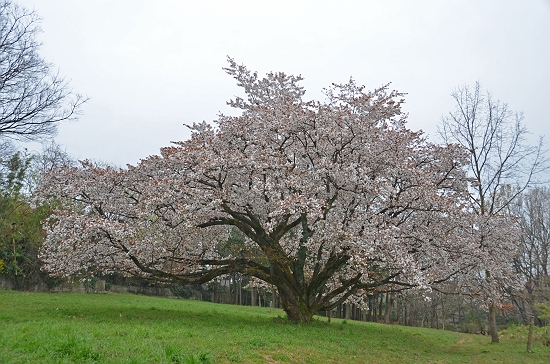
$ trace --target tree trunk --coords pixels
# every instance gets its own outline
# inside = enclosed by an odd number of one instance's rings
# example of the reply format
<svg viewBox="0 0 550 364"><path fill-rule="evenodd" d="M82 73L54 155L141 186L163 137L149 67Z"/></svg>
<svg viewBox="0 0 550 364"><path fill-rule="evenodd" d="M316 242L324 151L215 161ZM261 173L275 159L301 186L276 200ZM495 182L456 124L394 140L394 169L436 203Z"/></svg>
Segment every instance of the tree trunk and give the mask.
<svg viewBox="0 0 550 364"><path fill-rule="evenodd" d="M406 325L413 327L416 314L416 307L411 303L409 303L408 318L408 324Z"/></svg>
<svg viewBox="0 0 550 364"><path fill-rule="evenodd" d="M293 295L288 293L283 289L279 288L278 290L283 310L284 310L287 315L287 318L291 321L305 323L313 321L313 316L317 311L312 310L304 301L299 299Z"/></svg>
<svg viewBox="0 0 550 364"><path fill-rule="evenodd" d="M401 318L402 320L402 302L401 298L398 297L397 299L396 310L396 319L398 324L402 324Z"/></svg>
<svg viewBox="0 0 550 364"><path fill-rule="evenodd" d="M95 293L105 293L106 290L105 285L105 280L101 279L99 280L98 280L96 284Z"/></svg>
<svg viewBox="0 0 550 364"><path fill-rule="evenodd" d="M489 310L489 330L491 337L491 341L494 343L499 343L499 338L496 323L496 307L494 303L490 305Z"/></svg>
<svg viewBox="0 0 550 364"><path fill-rule="evenodd" d="M435 300L435 298L432 302L431 319L431 328L438 329L438 323L437 306Z"/></svg>
<svg viewBox="0 0 550 364"><path fill-rule="evenodd" d="M344 313L345 319L349 319L351 318L350 315L350 305L348 304L344 304L344 308L345 312Z"/></svg>
<svg viewBox="0 0 550 364"><path fill-rule="evenodd" d="M258 306L257 300L256 289L253 287L252 286L251 293L251 306Z"/></svg>
<svg viewBox="0 0 550 364"><path fill-rule="evenodd" d="M389 324L390 322L390 316L391 310L393 303L393 299L392 294L388 293L386 295L386 303L384 315L384 323Z"/></svg>
<svg viewBox="0 0 550 364"><path fill-rule="evenodd" d="M368 299L368 309L367 320L370 322L374 321L373 320L373 311L372 296L369 296Z"/></svg>
<svg viewBox="0 0 550 364"><path fill-rule="evenodd" d="M270 313L272 309L277 308L275 307L276 297L276 292L274 288L272 288L271 302L270 307Z"/></svg>
<svg viewBox="0 0 550 364"><path fill-rule="evenodd" d="M382 294L380 294L378 295L380 300L379 299L378 312L378 321L382 321L383 320L384 310L384 295Z"/></svg>
<svg viewBox="0 0 550 364"><path fill-rule="evenodd" d="M237 303L238 305L242 305L242 276L239 276L238 285L238 290Z"/></svg>
<svg viewBox="0 0 550 364"><path fill-rule="evenodd" d="M441 298L441 314L442 326L442 330L445 330L445 303L443 298Z"/></svg>
<svg viewBox="0 0 550 364"><path fill-rule="evenodd" d="M307 309L307 307L290 304L289 305L287 301L283 301L283 309L287 315L287 318L291 321L297 322L304 323L312 322L314 313Z"/></svg>
<svg viewBox="0 0 550 364"><path fill-rule="evenodd" d="M528 336L527 345L527 352L531 352L532 348L533 336L534 318L534 316L531 316L530 321Z"/></svg>

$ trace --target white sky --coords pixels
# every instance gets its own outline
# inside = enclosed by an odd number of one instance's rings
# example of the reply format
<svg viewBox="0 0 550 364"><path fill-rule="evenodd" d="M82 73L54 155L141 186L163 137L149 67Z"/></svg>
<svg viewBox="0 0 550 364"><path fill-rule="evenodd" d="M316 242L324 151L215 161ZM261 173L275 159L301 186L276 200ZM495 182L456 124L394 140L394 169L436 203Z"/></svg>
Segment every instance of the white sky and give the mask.
<svg viewBox="0 0 550 364"><path fill-rule="evenodd" d="M513 110L524 111L527 127L535 135L550 135L550 0L435 0L429 1L365 0L361 1L263 0L142 1L138 0L15 0L22 6L35 10L42 19L41 54L55 65L77 91L90 97L78 122L61 124L57 140L74 157L96 159L122 166L158 152L160 147L189 136L184 123L214 120L219 112L229 112L225 102L240 92L233 79L224 73L227 55L262 74L272 70L303 75L307 99L321 99L321 89L333 83L346 83L350 76L370 90L392 81L392 88L408 93L405 111L409 112L409 129L422 129L434 138L441 116L454 108L450 92L458 86L479 81L497 98L508 103Z"/></svg>

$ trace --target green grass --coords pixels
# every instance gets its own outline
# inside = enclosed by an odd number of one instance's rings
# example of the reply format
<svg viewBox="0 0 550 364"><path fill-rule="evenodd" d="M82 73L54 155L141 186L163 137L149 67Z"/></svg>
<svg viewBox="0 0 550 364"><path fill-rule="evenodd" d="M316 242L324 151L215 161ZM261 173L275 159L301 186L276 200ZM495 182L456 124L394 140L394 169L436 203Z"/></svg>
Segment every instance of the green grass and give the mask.
<svg viewBox="0 0 550 364"><path fill-rule="evenodd" d="M334 319L330 325L320 319L312 324L300 325L287 322L282 311L262 308L212 304L203 302L120 294L89 295L83 294L49 294L0 291L0 363L550 363L550 348L535 342L532 353L526 353L525 335L517 329L510 335L505 335L499 344L491 344L488 337L427 329L338 320Z"/></svg>

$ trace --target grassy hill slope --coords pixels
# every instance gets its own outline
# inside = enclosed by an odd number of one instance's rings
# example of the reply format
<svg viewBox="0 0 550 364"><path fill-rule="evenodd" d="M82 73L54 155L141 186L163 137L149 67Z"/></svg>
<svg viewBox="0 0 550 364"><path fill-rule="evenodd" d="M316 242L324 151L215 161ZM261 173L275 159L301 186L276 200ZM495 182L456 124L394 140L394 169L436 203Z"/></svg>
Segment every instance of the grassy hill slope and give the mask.
<svg viewBox="0 0 550 364"><path fill-rule="evenodd" d="M128 294L47 294L0 291L0 363L550 363L550 348L536 343L533 352L526 353L524 335L505 335L499 344L491 344L488 337L427 329L340 320L334 319L330 325L321 320L309 325L298 325L287 322L282 311L263 308L213 304L204 302L140 296Z"/></svg>

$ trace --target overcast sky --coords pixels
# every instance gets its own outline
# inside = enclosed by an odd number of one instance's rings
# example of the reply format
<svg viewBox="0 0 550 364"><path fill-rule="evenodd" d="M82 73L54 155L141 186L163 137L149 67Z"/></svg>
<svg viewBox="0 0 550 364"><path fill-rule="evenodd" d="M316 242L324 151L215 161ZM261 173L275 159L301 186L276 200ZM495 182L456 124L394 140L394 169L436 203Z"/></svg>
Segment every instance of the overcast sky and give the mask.
<svg viewBox="0 0 550 364"><path fill-rule="evenodd" d="M229 112L225 102L240 92L233 79L222 71L228 55L249 68L260 72L277 71L303 75L307 99L320 99L322 88L334 83L346 83L351 76L370 90L392 81L391 88L407 93L405 111L409 113L409 129L423 129L433 139L442 115L453 109L450 93L455 87L480 81L496 98L508 103L511 109L524 112L527 126L534 136L546 134L550 139L550 0L439 0L425 1L359 0L355 1L263 0L236 1L226 0L179 1L101 0L18 0L19 4L38 13L42 19L41 54L58 68L75 90L90 97L79 120L61 125L56 140L74 157L96 159L122 166L135 163L173 141L186 139L189 135L183 124L214 120L219 112Z"/></svg>

